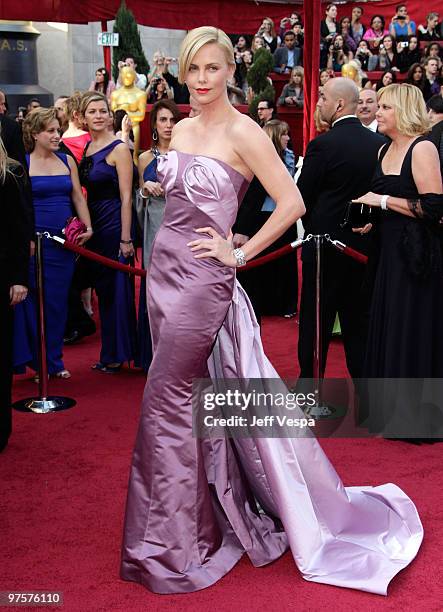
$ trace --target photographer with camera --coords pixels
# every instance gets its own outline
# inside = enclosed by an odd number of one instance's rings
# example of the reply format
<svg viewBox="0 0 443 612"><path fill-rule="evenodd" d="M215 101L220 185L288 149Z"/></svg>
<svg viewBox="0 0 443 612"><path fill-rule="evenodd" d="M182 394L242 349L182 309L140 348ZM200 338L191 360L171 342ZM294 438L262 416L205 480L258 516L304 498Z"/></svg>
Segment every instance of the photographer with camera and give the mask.
<svg viewBox="0 0 443 612"><path fill-rule="evenodd" d="M300 27L303 28L303 25L301 15L295 12L293 12L290 17L285 17L280 21L279 36L283 41L285 33L290 30L293 30L294 26L296 23L300 24Z"/></svg>
<svg viewBox="0 0 443 612"><path fill-rule="evenodd" d="M151 83L152 79L156 77L162 77L173 92L174 101L178 104L189 104L189 92L186 85L181 85L176 77L168 71L171 64L177 64L177 58L171 57L165 57L162 51L159 50L154 53L152 63L153 67L148 76L148 82Z"/></svg>
<svg viewBox="0 0 443 612"><path fill-rule="evenodd" d="M406 73L413 64L420 63L422 56L419 46L418 38L415 34L409 37L409 41L401 41L397 43L397 66L402 73Z"/></svg>
<svg viewBox="0 0 443 612"><path fill-rule="evenodd" d="M414 21L411 21L408 15L406 4L401 4L396 6L396 15L393 16L389 30L390 33L394 40L399 41L407 41L409 36L416 34L416 25Z"/></svg>
<svg viewBox="0 0 443 612"><path fill-rule="evenodd" d="M363 71L373 71L377 69L378 63L378 56L372 53L370 49L367 41L362 39L359 43L356 53L355 58L359 60L360 64Z"/></svg>
<svg viewBox="0 0 443 612"><path fill-rule="evenodd" d="M397 66L397 48L394 43L394 38L389 34L384 36L380 45L379 50L379 69L384 71L389 70L395 71L399 71L399 68Z"/></svg>
<svg viewBox="0 0 443 612"><path fill-rule="evenodd" d="M127 58L118 62L118 67L119 71L126 66L132 68L136 73L137 79L134 85L140 89L145 89L147 84L147 79L146 75L140 74L136 72L137 65L133 57L128 56ZM119 77L117 84L118 88L122 86L122 84Z"/></svg>
<svg viewBox="0 0 443 612"><path fill-rule="evenodd" d="M256 34L263 38L267 47L271 53L274 53L278 46L280 45L281 41L280 37L276 33L274 23L272 19L268 17L265 17L262 22L261 26Z"/></svg>
<svg viewBox="0 0 443 612"><path fill-rule="evenodd" d="M329 50L327 64L327 69L333 70L335 72L340 72L343 65L349 62L354 57L352 51L350 51L341 34L336 34L333 38Z"/></svg>
<svg viewBox="0 0 443 612"><path fill-rule="evenodd" d="M146 90L148 103L153 104L163 99L174 99L174 91L171 89L163 76L154 76L151 80Z"/></svg>

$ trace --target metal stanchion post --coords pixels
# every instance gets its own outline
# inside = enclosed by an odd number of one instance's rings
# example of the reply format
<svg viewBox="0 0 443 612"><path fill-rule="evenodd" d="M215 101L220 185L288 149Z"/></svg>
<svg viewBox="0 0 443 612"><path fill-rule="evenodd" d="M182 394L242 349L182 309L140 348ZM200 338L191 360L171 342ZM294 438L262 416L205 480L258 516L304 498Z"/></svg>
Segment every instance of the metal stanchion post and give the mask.
<svg viewBox="0 0 443 612"><path fill-rule="evenodd" d="M321 301L322 283L322 262L324 235L314 235L313 237L315 244L316 276L316 329L314 349L313 371L315 383L315 392L316 404L309 409L309 415L315 418L323 418L328 417L334 412L329 407L323 404L321 391L323 375L322 370L322 305Z"/></svg>
<svg viewBox="0 0 443 612"><path fill-rule="evenodd" d="M39 352L39 397L28 398L14 402L13 407L17 410L25 412L31 411L37 413L45 413L63 410L70 408L76 404L75 400L67 397L55 396L48 396L48 377L46 357L46 344L44 298L43 275L43 233L36 233L35 269L38 319L37 321Z"/></svg>

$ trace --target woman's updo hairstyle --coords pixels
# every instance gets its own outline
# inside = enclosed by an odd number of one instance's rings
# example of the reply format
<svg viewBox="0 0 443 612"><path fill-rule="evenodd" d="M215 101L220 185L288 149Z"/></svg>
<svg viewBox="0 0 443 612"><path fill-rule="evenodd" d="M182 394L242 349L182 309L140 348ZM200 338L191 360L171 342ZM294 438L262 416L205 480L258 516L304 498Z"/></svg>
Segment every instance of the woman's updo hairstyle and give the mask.
<svg viewBox="0 0 443 612"><path fill-rule="evenodd" d="M185 83L189 68L197 52L205 45L211 43L215 43L223 50L228 64L235 66L234 48L231 41L224 31L212 26L202 26L192 30L187 34L180 47L179 66L178 79L181 84Z"/></svg>

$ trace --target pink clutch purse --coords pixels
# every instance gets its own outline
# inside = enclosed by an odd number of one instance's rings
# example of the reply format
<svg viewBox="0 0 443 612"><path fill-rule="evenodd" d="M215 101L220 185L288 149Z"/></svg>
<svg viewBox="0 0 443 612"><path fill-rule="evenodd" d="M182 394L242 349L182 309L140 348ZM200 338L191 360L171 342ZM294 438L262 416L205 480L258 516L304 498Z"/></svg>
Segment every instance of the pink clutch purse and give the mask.
<svg viewBox="0 0 443 612"><path fill-rule="evenodd" d="M79 235L87 231L86 225L76 217L69 217L65 227L62 231L69 242L77 243Z"/></svg>

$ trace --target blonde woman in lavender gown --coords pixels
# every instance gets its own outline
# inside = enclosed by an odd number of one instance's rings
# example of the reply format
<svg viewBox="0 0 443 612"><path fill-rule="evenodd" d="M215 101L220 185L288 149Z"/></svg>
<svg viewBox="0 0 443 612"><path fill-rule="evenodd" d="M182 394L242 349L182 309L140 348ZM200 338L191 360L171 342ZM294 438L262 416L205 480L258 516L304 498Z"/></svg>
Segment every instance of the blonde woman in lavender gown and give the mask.
<svg viewBox="0 0 443 612"><path fill-rule="evenodd" d="M240 114L229 104L226 85L236 70L232 44L221 30L207 26L189 32L182 45L179 76L201 107L201 115L181 121L174 128L169 153L158 161L157 172L167 198L164 220L156 238L148 271L148 304L154 355L146 386L130 476L122 552L121 577L140 583L155 593L182 593L204 589L223 577L246 552L255 567L270 563L290 548L302 576L307 580L385 594L390 580L416 556L424 533L414 503L394 484L345 488L315 438L195 438L192 433L192 382L198 378L279 378L264 354L257 324L247 296L236 281L235 268L259 254L301 217L305 209L299 192L268 137L249 117ZM246 188L255 174L277 206L265 225L238 251L231 248L230 231Z"/></svg>

